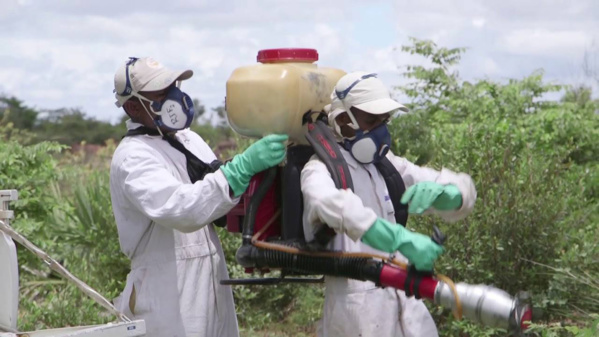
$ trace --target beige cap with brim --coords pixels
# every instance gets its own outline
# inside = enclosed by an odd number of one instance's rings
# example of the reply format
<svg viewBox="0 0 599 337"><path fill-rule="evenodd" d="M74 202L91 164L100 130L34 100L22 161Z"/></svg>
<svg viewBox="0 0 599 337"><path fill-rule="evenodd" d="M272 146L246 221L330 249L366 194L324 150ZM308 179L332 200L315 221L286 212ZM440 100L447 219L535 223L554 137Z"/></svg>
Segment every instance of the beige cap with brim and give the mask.
<svg viewBox="0 0 599 337"><path fill-rule="evenodd" d="M175 82L190 79L193 75L193 70L175 71L171 70L163 66L160 62L148 57L142 58L131 58L120 67L117 71L114 78L114 89L117 107L121 107L128 99L132 97L134 92L137 93L144 91L149 92L162 90L168 87ZM129 88L127 83L129 79Z"/></svg>
<svg viewBox="0 0 599 337"><path fill-rule="evenodd" d="M371 74L364 72L354 72L345 75L338 81L335 87L336 92L341 92L346 91L353 83L353 87L347 92L345 97L340 100L348 112L352 106L368 113L377 115L381 114L397 112L399 114L403 114L410 111L407 107L392 99L389 91L382 81Z"/></svg>

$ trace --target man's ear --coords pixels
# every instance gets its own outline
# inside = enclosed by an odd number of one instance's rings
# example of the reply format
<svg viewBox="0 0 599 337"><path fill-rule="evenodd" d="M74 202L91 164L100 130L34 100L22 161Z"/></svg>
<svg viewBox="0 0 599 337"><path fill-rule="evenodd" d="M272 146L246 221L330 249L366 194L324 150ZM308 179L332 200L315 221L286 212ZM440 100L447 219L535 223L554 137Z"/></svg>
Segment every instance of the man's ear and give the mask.
<svg viewBox="0 0 599 337"><path fill-rule="evenodd" d="M133 119L139 119L142 112L142 108L139 102L134 100L127 100L123 105L123 107L126 113Z"/></svg>
<svg viewBox="0 0 599 337"><path fill-rule="evenodd" d="M340 127L344 126L352 122L351 121L347 112L342 112L337 116L335 120Z"/></svg>

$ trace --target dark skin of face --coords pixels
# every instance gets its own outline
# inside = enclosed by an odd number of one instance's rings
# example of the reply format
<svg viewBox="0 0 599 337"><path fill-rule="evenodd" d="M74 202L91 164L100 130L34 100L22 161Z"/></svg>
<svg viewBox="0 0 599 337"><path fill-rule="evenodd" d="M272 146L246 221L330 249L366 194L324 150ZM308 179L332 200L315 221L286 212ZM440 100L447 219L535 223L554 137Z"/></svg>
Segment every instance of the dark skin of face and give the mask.
<svg viewBox="0 0 599 337"><path fill-rule="evenodd" d="M138 97L132 97L123 104L123 107L128 115L130 116L133 122L139 123L149 128L157 128L153 120L159 116L152 112L150 105L150 102L136 98ZM140 95L152 101L157 101L159 102L165 99L168 91L174 84L164 89L157 91L143 91L139 92ZM161 128L164 133L170 133L171 131Z"/></svg>
<svg viewBox="0 0 599 337"><path fill-rule="evenodd" d="M364 131L369 131L388 121L390 117L389 113L378 115L370 114L362 110L358 109L352 106L350 110L355 118L357 122L360 129ZM348 125L352 121L347 113L342 113L336 117L336 121L340 128L341 132L344 137L350 138L355 136L355 130Z"/></svg>

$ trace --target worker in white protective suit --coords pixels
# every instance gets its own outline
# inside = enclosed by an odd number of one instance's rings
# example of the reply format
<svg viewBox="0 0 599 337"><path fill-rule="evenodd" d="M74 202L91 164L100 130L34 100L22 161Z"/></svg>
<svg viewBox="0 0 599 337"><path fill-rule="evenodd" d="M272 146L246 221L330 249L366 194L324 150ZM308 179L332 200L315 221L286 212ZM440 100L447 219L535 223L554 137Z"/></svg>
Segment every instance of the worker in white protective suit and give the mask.
<svg viewBox="0 0 599 337"><path fill-rule="evenodd" d="M181 81L189 79L193 74L191 70L172 71L151 58L132 58L120 66L115 75L116 106L123 108L131 119L127 123L128 132L115 151L111 164L110 179L111 198L122 251L131 259L131 271L127 278L125 289L114 302L118 310L135 319L145 319L148 337L239 336L231 287L218 284L220 280L228 278L223 251L212 223L227 213L237 202L254 174L278 164L285 158L285 135L270 135L263 138L219 168L214 153L199 135L188 129L194 116L193 104L189 96L179 89Z"/></svg>
<svg viewBox="0 0 599 337"><path fill-rule="evenodd" d="M341 140L340 147L349 168L355 191L337 189L325 165L315 155L304 167L301 174L301 183L304 200L304 228L307 241L311 241L317 228L325 223L337 233L329 244L331 249L349 252L368 252L378 254L396 253L398 258L409 261L419 271L431 271L435 260L444 250L425 235L413 232L395 223L394 209L384 180L374 164L386 156L401 175L407 189L400 202L408 205L409 213L422 214L436 213L446 221L461 220L473 210L477 192L469 175L444 169L440 171L418 166L388 151L391 141L386 122L396 114L407 111L405 107L391 98L388 90L375 74L357 72L347 74L339 80L332 95L333 103L328 107L330 122ZM438 335L435 323L423 302L392 288L377 288L374 283L336 277L326 277L325 301L319 336L324 337L396 337L433 337Z"/></svg>

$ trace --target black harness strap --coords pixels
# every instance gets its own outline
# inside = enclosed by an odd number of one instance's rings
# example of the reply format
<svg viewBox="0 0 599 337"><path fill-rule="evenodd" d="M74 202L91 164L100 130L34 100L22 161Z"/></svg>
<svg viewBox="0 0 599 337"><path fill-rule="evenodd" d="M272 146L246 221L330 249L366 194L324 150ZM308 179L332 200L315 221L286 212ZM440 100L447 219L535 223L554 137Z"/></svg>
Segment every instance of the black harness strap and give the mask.
<svg viewBox="0 0 599 337"><path fill-rule="evenodd" d="M308 131L305 136L319 158L327 167L337 188L342 189L349 189L353 191L353 183L349 169L343 156L330 129L325 123L323 119L319 118L314 122L309 121L307 124Z"/></svg>
<svg viewBox="0 0 599 337"><path fill-rule="evenodd" d="M389 196L392 202L395 213L395 217L396 223L403 225L405 228L408 218L408 205L405 205L400 202L401 198L406 190L405 184L400 174L390 161L386 156L383 160L375 164L376 167L383 177L389 193Z"/></svg>
<svg viewBox="0 0 599 337"><path fill-rule="evenodd" d="M312 121L310 111L304 115L304 124L307 124L307 130L305 137L312 147L315 153L325 165L330 173L335 185L339 189L349 189L353 191L353 183L349 169L332 132L325 121L327 117L321 112L315 122ZM314 233L316 241L322 245L326 245L336 234L334 230L325 224L318 229Z"/></svg>
<svg viewBox="0 0 599 337"><path fill-rule="evenodd" d="M165 134L162 138L166 141L173 147L185 155L186 159L186 164L189 177L192 183L203 179L206 174L215 172L223 164L218 160L214 160L209 165L198 158L176 139ZM155 129L144 127L140 127L138 128L129 130L124 137L139 135L148 135L157 136L161 134Z"/></svg>
<svg viewBox="0 0 599 337"><path fill-rule="evenodd" d="M146 135L157 136L161 134L156 129L148 128L143 126L135 129L129 129L126 134L121 138L124 138L129 136L142 135Z"/></svg>

